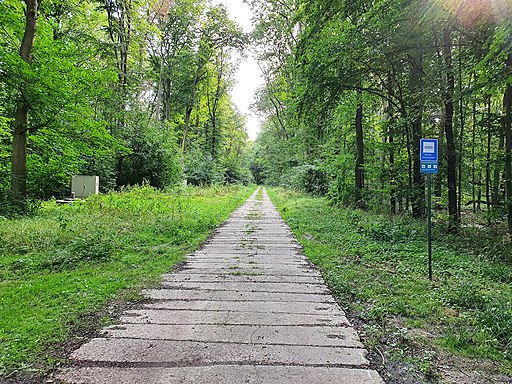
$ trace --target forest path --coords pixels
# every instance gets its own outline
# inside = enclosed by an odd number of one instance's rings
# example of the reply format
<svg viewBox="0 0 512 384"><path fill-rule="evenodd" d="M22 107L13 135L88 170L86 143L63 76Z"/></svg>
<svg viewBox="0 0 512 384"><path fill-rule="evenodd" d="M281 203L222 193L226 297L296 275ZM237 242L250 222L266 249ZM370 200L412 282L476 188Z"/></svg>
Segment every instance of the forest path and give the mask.
<svg viewBox="0 0 512 384"><path fill-rule="evenodd" d="M142 308L125 312L121 319L121 324L104 329L102 338L93 339L72 354L74 366L58 375L64 383L192 383L196 384L277 383L282 384L293 383L382 384L382 380L376 371L368 369L367 353L343 312L335 302L320 275L302 254L289 229L263 190L259 196L257 190L230 218L204 247L189 256L183 269L174 274L164 275L160 288L144 292L149 300Z"/></svg>

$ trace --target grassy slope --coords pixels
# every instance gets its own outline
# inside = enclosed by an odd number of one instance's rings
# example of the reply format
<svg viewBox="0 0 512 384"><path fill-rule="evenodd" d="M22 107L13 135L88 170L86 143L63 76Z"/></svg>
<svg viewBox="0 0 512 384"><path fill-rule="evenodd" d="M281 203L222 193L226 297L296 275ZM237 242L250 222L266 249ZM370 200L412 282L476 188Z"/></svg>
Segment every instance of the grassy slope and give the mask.
<svg viewBox="0 0 512 384"><path fill-rule="evenodd" d="M490 238L484 229L464 231L460 237L449 237L437 226L434 233L434 284L428 280L427 272L425 224L403 217L389 217L351 209L330 207L324 199L314 198L278 189L270 189L269 194L303 246L306 254L322 271L328 283L342 305L360 319L368 335L367 346L381 358L404 362L423 372L428 380L436 380L442 360L453 351L458 355L492 360L491 366L509 375L512 373L512 258L512 248L509 238Z"/></svg>
<svg viewBox="0 0 512 384"><path fill-rule="evenodd" d="M72 205L59 207L52 203L47 203L36 217L0 221L0 377L37 368L46 368L53 363L46 349L54 343L65 340L72 328L79 326L85 314L97 312L110 300L115 299L132 299L139 288L158 282L160 275L182 261L184 254L194 249L249 196L252 190L248 188L187 189L179 193L163 193L144 187L125 192L93 197Z"/></svg>

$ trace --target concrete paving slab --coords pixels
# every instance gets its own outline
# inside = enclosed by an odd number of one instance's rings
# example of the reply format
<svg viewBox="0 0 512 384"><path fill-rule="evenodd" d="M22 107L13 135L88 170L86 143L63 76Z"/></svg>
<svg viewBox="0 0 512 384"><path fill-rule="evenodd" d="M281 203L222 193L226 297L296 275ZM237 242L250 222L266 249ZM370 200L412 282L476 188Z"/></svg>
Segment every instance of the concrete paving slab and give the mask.
<svg viewBox="0 0 512 384"><path fill-rule="evenodd" d="M172 364L176 366L222 364L245 364L249 363L257 365L328 365L343 366L368 365L368 361L365 357L366 351L362 349L331 347L294 346L278 345L247 345L228 343L211 343L184 341L140 340L126 339L93 339L72 354L71 358L78 361L122 363L130 362L137 363L157 363Z"/></svg>
<svg viewBox="0 0 512 384"><path fill-rule="evenodd" d="M315 284L280 283L260 282L254 283L245 281L241 282L208 282L198 283L186 282L178 283L162 281L162 286L169 289L198 290L236 291L253 292L272 292L293 293L316 294L330 294L325 285Z"/></svg>
<svg viewBox="0 0 512 384"><path fill-rule="evenodd" d="M254 301L250 302L238 301L209 301L193 300L195 301L160 300L144 305L144 308L151 309L167 309L177 311L184 310L207 311L245 311L257 313L306 314L322 315L337 314L343 314L340 308L334 303L298 302L288 302L284 301L274 302L270 301L262 302Z"/></svg>
<svg viewBox="0 0 512 384"><path fill-rule="evenodd" d="M218 258L194 258L193 260L189 260L182 265L186 268L195 268L196 264L200 269L204 266L211 267L220 266L224 268L233 266L234 265L241 267L249 268L255 265L263 266L268 264L272 264L277 267L281 268L294 267L302 268L306 267L309 268L309 264L304 260L282 259L270 256L260 257L262 256L247 255L243 256L233 255L230 257L223 256Z"/></svg>
<svg viewBox="0 0 512 384"><path fill-rule="evenodd" d="M267 271L270 270L275 270L279 271L284 269L299 272L305 270L309 272L309 265L305 263L284 264L278 263L274 263L270 265L248 260L244 261L235 259L235 260L231 262L227 262L219 261L215 263L211 263L195 262L194 261L188 262L183 265L183 269L191 269L189 268L198 269L206 269L210 268L215 269L223 268L234 269L236 267L244 269L259 269Z"/></svg>
<svg viewBox="0 0 512 384"><path fill-rule="evenodd" d="M167 384L179 383L184 384L278 384L375 384L385 384L374 370L360 369L318 367L286 366L229 365L216 366L198 366L174 368L119 368L87 367L65 373L60 377L70 384Z"/></svg>
<svg viewBox="0 0 512 384"><path fill-rule="evenodd" d="M289 264L293 263L298 264L307 264L312 265L306 259L300 258L293 254L287 255L281 255L264 252L255 251L248 249L247 252L237 252L225 253L202 255L194 255L188 258L187 259L187 263L200 262L206 260L202 262L224 262L228 260L250 261L252 262L259 258L263 263L273 264L274 262L278 264L284 263Z"/></svg>
<svg viewBox="0 0 512 384"><path fill-rule="evenodd" d="M234 249L264 249L268 252L273 252L277 253L279 252L295 250L299 252L303 249L297 245L283 244L279 244L263 243L257 242L259 243L235 244L233 246ZM212 248L213 247L218 244L212 244Z"/></svg>
<svg viewBox="0 0 512 384"><path fill-rule="evenodd" d="M269 263L278 262L276 263L283 262L307 263L311 265L311 262L307 259L296 254L283 255L277 254L273 254L269 252L251 251L245 252L217 253L207 253L191 255L186 258L188 262L192 261L205 260L230 260L234 258L247 259L259 259L263 262Z"/></svg>
<svg viewBox="0 0 512 384"><path fill-rule="evenodd" d="M313 314L275 313L264 312L257 313L249 311L209 311L199 312L191 310L187 311L183 310L176 313L170 310L143 309L126 312L120 319L122 323L131 324L149 324L198 325L253 325L306 326L310 325L325 326L350 326L348 320L340 313L335 314L333 313L323 315Z"/></svg>
<svg viewBox="0 0 512 384"><path fill-rule="evenodd" d="M240 255L240 256L248 254L253 255L269 255L273 256L277 258L282 257L297 257L302 260L306 258L301 255L299 250L293 249L282 248L278 250L272 250L264 248L255 248L251 249L247 248L236 248L234 247L228 248L220 246L213 247L213 246L205 250L206 248L197 251L192 255L204 255L208 256L227 255Z"/></svg>
<svg viewBox="0 0 512 384"><path fill-rule="evenodd" d="M234 325L172 325L150 324L123 324L106 328L103 332L106 337L138 339L167 340L182 341L223 342L246 344L263 344L270 345L274 344L289 345L330 346L356 348L363 348L355 331L349 327L317 326L268 326Z"/></svg>
<svg viewBox="0 0 512 384"><path fill-rule="evenodd" d="M281 240L269 240L265 239L255 240L227 239L222 240L214 240L207 245L214 247L216 246L230 248L239 249L255 247L269 249L291 249L300 250L301 246L294 242L285 242Z"/></svg>
<svg viewBox="0 0 512 384"><path fill-rule="evenodd" d="M223 226L221 230L217 231L216 234L221 234L226 237L230 236L239 235L242 233L242 235L249 235L251 232L259 236L262 235L266 235L270 236L275 235L279 235L290 236L290 238L294 238L292 231L284 225L269 225L271 224L262 225L258 223L247 223L242 225L227 225Z"/></svg>
<svg viewBox="0 0 512 384"><path fill-rule="evenodd" d="M186 273L195 274L199 273L202 274L210 274L214 275L225 274L239 274L243 273L257 275L265 275L263 274L272 275L295 276L312 276L321 277L320 273L317 272L306 267L302 268L289 268L286 266L267 266L263 267L259 266L253 266L244 268L238 267L235 262L233 265L222 268L197 268L185 266L180 272L182 274L188 274Z"/></svg>
<svg viewBox="0 0 512 384"><path fill-rule="evenodd" d="M273 250L276 252L286 252L300 254L301 248L298 244L292 243L271 242L255 241L250 242L248 241L238 241L232 240L230 241L214 241L206 245L213 253L215 253L223 249L229 250L232 249L238 250L249 249L262 249ZM203 251L206 248L202 248Z"/></svg>
<svg viewBox="0 0 512 384"><path fill-rule="evenodd" d="M245 225L250 224L260 226L265 226L269 225L272 226L276 226L276 218L278 217L272 217L268 216L268 218L264 219L247 218L247 216L243 217L235 217L227 221L226 226L229 227L229 224L233 223L236 219L236 224L239 225ZM285 225L283 221L282 224L278 224L277 227L279 227L285 229L287 228L286 223Z"/></svg>
<svg viewBox="0 0 512 384"><path fill-rule="evenodd" d="M233 301L242 301L246 302L259 301L309 302L318 303L334 303L333 297L328 294L314 294L294 293L272 292L219 291L211 290L210 291L204 290L183 290L163 289L143 290L144 295L150 299L165 300L210 300Z"/></svg>
<svg viewBox="0 0 512 384"><path fill-rule="evenodd" d="M297 276L261 275L234 273L217 275L205 274L194 274L190 273L184 274L177 273L175 274L167 274L162 276L162 281L175 282L226 282L230 281L235 282L259 282L282 283L311 284L320 284L324 285L323 281L318 276Z"/></svg>
<svg viewBox="0 0 512 384"><path fill-rule="evenodd" d="M271 242L272 240L275 244L283 242L287 244L291 243L295 245L299 245L298 243L291 233L278 230L270 231L255 231L251 234L247 234L250 229L241 229L237 230L232 230L226 235L221 239L219 238L215 238L215 241L221 241L222 239L226 239L232 242L236 241L237 236L239 240L244 239L241 241L250 241L257 242L266 239L266 242ZM213 243L208 243L205 245L210 245Z"/></svg>

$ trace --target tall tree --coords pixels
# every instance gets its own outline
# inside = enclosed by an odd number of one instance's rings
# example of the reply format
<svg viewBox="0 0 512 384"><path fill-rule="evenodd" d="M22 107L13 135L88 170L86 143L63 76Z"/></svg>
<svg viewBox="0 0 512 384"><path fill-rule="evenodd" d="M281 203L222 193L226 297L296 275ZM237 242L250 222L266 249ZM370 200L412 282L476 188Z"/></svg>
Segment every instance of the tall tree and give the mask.
<svg viewBox="0 0 512 384"><path fill-rule="evenodd" d="M210 108L210 126L212 130L216 130L216 106L223 90L222 78L224 74L226 55L231 51L235 50L242 52L247 42L247 37L236 23L229 18L225 6L218 6L207 9L201 24L200 37L198 42L197 53L195 57L194 70L191 79L190 91L188 95L184 113L184 125L181 143L181 147L182 153L185 153L187 140L190 129L192 112L198 101L198 88L201 82L207 78L208 74L208 64L211 62L217 63L217 73L216 90L210 98L211 103L208 104Z"/></svg>
<svg viewBox="0 0 512 384"><path fill-rule="evenodd" d="M456 159L456 151L455 138L453 126L454 106L454 98L455 78L453 65L452 52L453 47L452 38L452 34L449 26L444 30L443 37L443 54L445 61L446 84L444 98L444 125L446 138L447 148L446 154L447 158L448 199L449 221L449 232L456 232L458 228L458 222L459 220L457 202Z"/></svg>
<svg viewBox="0 0 512 384"><path fill-rule="evenodd" d="M12 186L12 191L16 199L23 198L26 196L27 188L27 156L26 152L27 146L27 134L29 130L29 113L31 106L27 97L29 82L25 80L21 82L15 116L13 134ZM26 7L25 12L25 28L19 53L20 58L28 65L24 72L26 75L30 69L32 62L34 46L36 38L39 6L40 4L38 0L25 0Z"/></svg>
<svg viewBox="0 0 512 384"><path fill-rule="evenodd" d="M412 206L412 213L414 218L422 218L425 214L425 185L423 176L420 172L420 141L423 136L423 119L424 105L421 99L423 93L424 81L423 53L420 47L412 50L408 57L410 76L409 80L410 106L408 114L410 119L411 139L409 146L412 146L412 161L413 165L412 174L411 194Z"/></svg>
<svg viewBox="0 0 512 384"><path fill-rule="evenodd" d="M102 0L102 5L106 12L108 23L108 33L114 50L118 72L118 83L121 89L124 89L128 83L128 61L131 42L132 30L132 0Z"/></svg>
<svg viewBox="0 0 512 384"><path fill-rule="evenodd" d="M363 127L363 105L360 100L357 107L355 124L356 132L356 154L355 177L355 202L357 206L361 207L365 206L363 198L364 186L364 150Z"/></svg>
<svg viewBox="0 0 512 384"><path fill-rule="evenodd" d="M506 66L506 71L507 79L504 97L504 109L505 113L504 126L506 140L505 173L507 198L506 202L508 217L508 230L512 235L512 47L507 55Z"/></svg>

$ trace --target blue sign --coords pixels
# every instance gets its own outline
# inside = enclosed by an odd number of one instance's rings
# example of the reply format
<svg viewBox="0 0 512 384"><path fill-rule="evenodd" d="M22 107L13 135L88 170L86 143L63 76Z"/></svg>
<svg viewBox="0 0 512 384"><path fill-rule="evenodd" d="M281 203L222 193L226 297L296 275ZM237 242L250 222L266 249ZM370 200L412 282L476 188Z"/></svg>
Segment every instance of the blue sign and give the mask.
<svg viewBox="0 0 512 384"><path fill-rule="evenodd" d="M438 161L438 139L420 139L420 162Z"/></svg>
<svg viewBox="0 0 512 384"><path fill-rule="evenodd" d="M420 172L424 174L438 174L439 171L438 166L438 161L421 161L421 165Z"/></svg>

